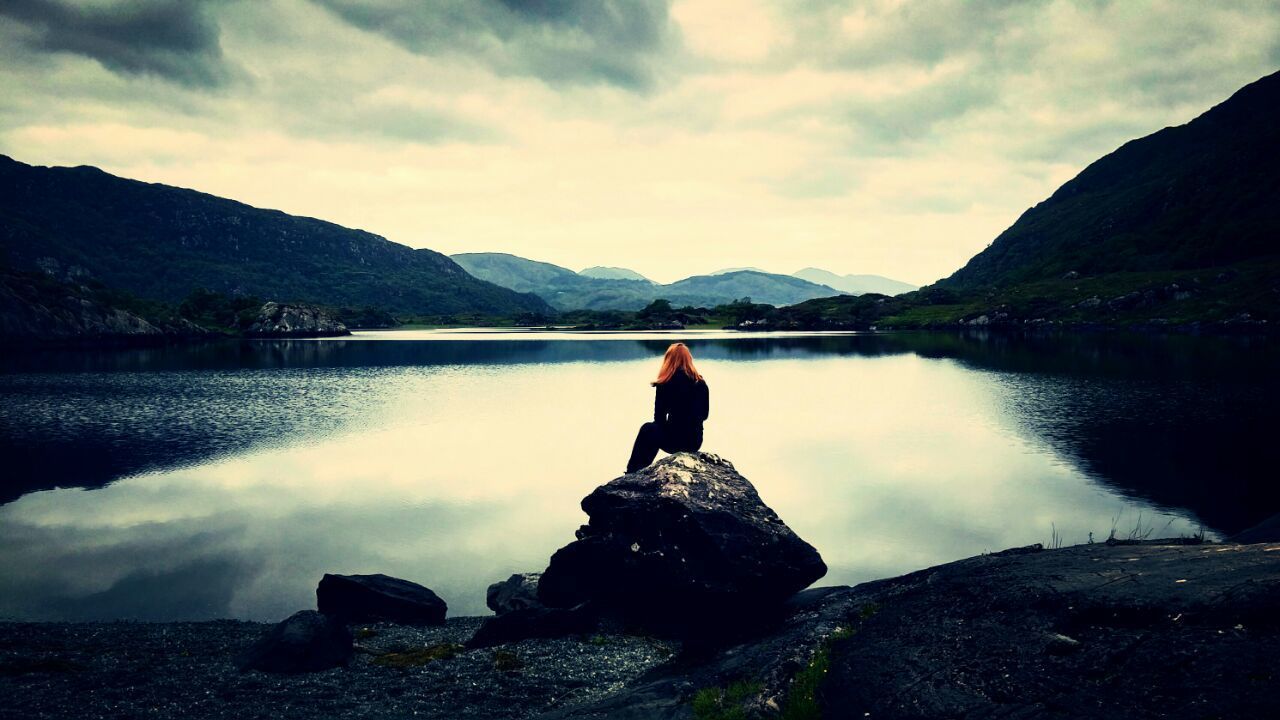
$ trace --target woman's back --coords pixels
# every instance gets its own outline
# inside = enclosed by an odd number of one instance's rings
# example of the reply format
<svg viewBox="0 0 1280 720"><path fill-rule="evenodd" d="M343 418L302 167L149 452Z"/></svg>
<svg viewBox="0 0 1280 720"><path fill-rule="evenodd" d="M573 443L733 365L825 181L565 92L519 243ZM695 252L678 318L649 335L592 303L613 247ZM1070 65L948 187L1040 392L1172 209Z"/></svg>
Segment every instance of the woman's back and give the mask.
<svg viewBox="0 0 1280 720"><path fill-rule="evenodd" d="M682 426L688 426L701 423L707 419L709 412L709 392L705 380L696 380L683 372L677 372L669 381L657 385L655 401L655 422Z"/></svg>

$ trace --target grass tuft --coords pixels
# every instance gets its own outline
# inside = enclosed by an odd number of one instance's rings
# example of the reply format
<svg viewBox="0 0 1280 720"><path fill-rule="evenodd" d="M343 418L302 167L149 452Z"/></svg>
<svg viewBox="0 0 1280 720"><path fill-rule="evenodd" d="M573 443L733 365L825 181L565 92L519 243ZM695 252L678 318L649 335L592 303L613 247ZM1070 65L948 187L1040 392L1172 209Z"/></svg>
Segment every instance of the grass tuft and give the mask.
<svg viewBox="0 0 1280 720"><path fill-rule="evenodd" d="M406 650L385 653L374 658L373 663L384 666L404 668L421 666L433 661L450 659L461 653L465 647L456 643L440 643L434 645Z"/></svg>
<svg viewBox="0 0 1280 720"><path fill-rule="evenodd" d="M759 694L763 689L763 683L744 681L735 682L724 688L716 687L703 688L696 693L692 702L693 713L696 720L748 720L751 716L744 705L745 701Z"/></svg>

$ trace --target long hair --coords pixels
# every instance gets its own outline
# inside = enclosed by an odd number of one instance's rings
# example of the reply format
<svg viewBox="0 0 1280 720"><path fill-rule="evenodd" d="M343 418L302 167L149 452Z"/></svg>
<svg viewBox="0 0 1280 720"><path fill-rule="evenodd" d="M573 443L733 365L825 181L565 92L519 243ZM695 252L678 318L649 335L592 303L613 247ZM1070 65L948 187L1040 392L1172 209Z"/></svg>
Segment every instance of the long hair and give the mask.
<svg viewBox="0 0 1280 720"><path fill-rule="evenodd" d="M675 375L677 371L682 371L692 380L701 381L703 378L694 365L692 355L685 344L677 342L670 345L666 352L657 379L650 384L654 386L663 384L671 380Z"/></svg>

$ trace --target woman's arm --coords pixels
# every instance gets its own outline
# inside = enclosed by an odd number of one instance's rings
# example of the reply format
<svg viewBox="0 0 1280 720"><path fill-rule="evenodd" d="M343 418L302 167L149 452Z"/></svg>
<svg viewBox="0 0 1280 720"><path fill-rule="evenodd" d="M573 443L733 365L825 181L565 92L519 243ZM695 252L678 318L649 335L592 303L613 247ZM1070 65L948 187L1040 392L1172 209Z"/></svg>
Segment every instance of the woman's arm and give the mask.
<svg viewBox="0 0 1280 720"><path fill-rule="evenodd" d="M697 398L698 402L697 411L700 420L705 421L709 415L709 390L705 381L697 383Z"/></svg>
<svg viewBox="0 0 1280 720"><path fill-rule="evenodd" d="M659 385L655 387L654 422L661 424L666 421L667 409L663 389L664 385Z"/></svg>

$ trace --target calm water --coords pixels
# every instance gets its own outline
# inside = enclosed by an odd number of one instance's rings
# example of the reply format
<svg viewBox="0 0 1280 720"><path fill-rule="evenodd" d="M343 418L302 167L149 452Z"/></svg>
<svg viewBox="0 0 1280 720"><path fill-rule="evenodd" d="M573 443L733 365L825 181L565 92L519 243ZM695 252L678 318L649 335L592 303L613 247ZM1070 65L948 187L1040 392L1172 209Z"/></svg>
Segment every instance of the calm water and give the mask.
<svg viewBox="0 0 1280 720"><path fill-rule="evenodd" d="M591 489L621 473L636 427L652 413L650 380L669 341L686 339L710 384L712 405L704 449L730 458L790 526L819 549L832 570L821 584L860 582L989 551L1062 537L1066 544L1138 532L1159 536L1231 534L1276 511L1277 353L1273 345L1236 339L1077 337L1038 340L929 334L788 336L383 332L333 340L226 343L192 348L10 355L0 361L0 451L8 468L0 485L0 618L276 619L312 604L320 574L383 572L427 584L447 599L452 614L483 614L485 586L515 571L538 570L585 519L577 504Z"/></svg>

